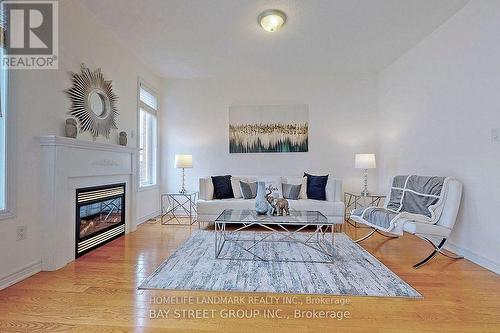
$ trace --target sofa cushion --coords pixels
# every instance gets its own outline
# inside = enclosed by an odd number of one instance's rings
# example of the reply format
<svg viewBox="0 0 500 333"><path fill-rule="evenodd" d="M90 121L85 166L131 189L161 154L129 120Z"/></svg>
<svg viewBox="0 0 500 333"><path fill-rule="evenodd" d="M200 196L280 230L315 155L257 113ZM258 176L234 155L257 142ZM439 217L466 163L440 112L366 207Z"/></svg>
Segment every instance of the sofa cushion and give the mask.
<svg viewBox="0 0 500 333"><path fill-rule="evenodd" d="M239 184L243 199L253 199L256 197L257 189L257 183L255 182L248 182L240 181Z"/></svg>
<svg viewBox="0 0 500 333"><path fill-rule="evenodd" d="M301 211L318 211L327 217L332 216L344 216L344 206L343 202L332 202L320 200L305 199L300 199L298 200L293 200L289 201L289 207L296 210Z"/></svg>
<svg viewBox="0 0 500 333"><path fill-rule="evenodd" d="M326 200L326 187L328 179L328 175L322 176L317 176L304 173L304 176L307 177L307 196L309 199L320 200Z"/></svg>
<svg viewBox="0 0 500 333"><path fill-rule="evenodd" d="M299 185L289 184L283 183L285 184L282 184L283 193L283 197L290 200L298 200L302 185L300 183Z"/></svg>
<svg viewBox="0 0 500 333"><path fill-rule="evenodd" d="M240 181L249 182L256 182L257 178L258 177L252 176L231 176L231 183L233 191L234 197L235 198L242 198L243 196L241 192L240 185Z"/></svg>
<svg viewBox="0 0 500 333"><path fill-rule="evenodd" d="M283 182L287 184L300 185L301 185L299 196L299 199L307 199L307 177L303 176L305 177L285 177L283 178Z"/></svg>
<svg viewBox="0 0 500 333"><path fill-rule="evenodd" d="M234 198L239 199L237 198L242 198L242 195L239 182L245 179L243 177L239 177L231 176L231 184L234 197Z"/></svg>
<svg viewBox="0 0 500 333"><path fill-rule="evenodd" d="M212 222L219 215L221 214L224 209L235 209L239 210L244 209L255 209L255 199L243 200L245 199L234 199L213 200L199 200L197 203L197 208L198 216L203 218L205 220L210 215ZM306 199L307 200L301 199L297 200L289 200L289 208L300 211L318 211L328 217L334 216L343 218L344 214L344 202L334 202Z"/></svg>
<svg viewBox="0 0 500 333"><path fill-rule="evenodd" d="M249 200L241 199L236 199L232 199L212 200L198 200L197 205L197 210L198 216L205 215L209 215L214 217L214 219L223 212L224 209L234 209L238 210L245 209L255 209L255 199L247 199Z"/></svg>
<svg viewBox="0 0 500 333"><path fill-rule="evenodd" d="M279 176L261 176L263 177L258 177L258 181L260 182L264 182L265 184L266 192L267 194L267 189L271 188L272 190L272 195L276 198L281 198L283 197L282 190L282 178Z"/></svg>
<svg viewBox="0 0 500 333"><path fill-rule="evenodd" d="M230 174L225 176L211 176L214 188L214 198L217 199L221 199L234 198L234 195L231 182L231 178Z"/></svg>

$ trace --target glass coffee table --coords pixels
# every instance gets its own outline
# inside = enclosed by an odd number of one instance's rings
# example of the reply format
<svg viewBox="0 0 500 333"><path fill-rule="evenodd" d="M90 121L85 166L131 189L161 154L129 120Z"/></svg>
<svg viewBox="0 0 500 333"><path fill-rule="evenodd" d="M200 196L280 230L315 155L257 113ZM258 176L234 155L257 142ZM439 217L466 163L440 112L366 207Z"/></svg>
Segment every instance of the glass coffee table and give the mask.
<svg viewBox="0 0 500 333"><path fill-rule="evenodd" d="M339 223L329 219L317 211L300 211L290 210L290 214L286 216L279 216L259 215L253 210L245 210L225 209L215 221L215 259L244 260L279 261L299 261L297 260L284 260L275 257L269 258L256 254L255 247L265 242L287 242L305 246L320 252L326 260L318 261L318 262L333 261L334 255L334 226ZM251 255L251 259L238 256L221 257L221 252L228 243L234 245L246 253ZM264 232L258 233L252 233L250 238L246 237L242 232L256 226ZM309 227L312 227L310 232L300 232ZM315 262L317 261L304 261L299 262ZM226 228L229 224L230 228Z"/></svg>

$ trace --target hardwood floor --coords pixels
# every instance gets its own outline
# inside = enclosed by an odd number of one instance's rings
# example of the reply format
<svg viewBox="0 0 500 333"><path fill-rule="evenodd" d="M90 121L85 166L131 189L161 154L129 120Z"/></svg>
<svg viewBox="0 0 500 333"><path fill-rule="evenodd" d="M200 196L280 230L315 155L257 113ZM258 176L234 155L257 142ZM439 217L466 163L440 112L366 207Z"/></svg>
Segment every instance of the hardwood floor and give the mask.
<svg viewBox="0 0 500 333"><path fill-rule="evenodd" d="M500 277L466 260L453 260L440 256L419 270L410 267L430 251L428 244L410 235L406 235L400 239L388 240L378 235L361 243L365 248L423 295L423 299L360 297L348 297L350 305L306 305L306 296L297 296L296 300L304 304L274 305L267 304L255 305L155 304L151 302L151 296L175 296L178 301L184 296L199 297L220 295L249 296L243 293L186 292L182 291L139 291L136 287L187 238L198 227L162 226L158 224L143 224L134 232L82 257L56 272L42 272L0 292L0 332L197 332L201 331L222 332L473 332L500 332ZM159 309L181 312L182 309L199 310L215 310L217 314L214 319L174 319L150 318L152 311L160 314ZM304 311L321 310L349 311L350 318L339 319L294 318L296 309ZM250 319L220 318L228 315L228 310L259 310L259 315ZM368 230L347 225L344 230L353 238L363 236ZM290 318L264 318L262 314L266 310L281 309L281 316ZM249 294L253 296L283 296L274 294ZM326 298L338 300L342 297Z"/></svg>

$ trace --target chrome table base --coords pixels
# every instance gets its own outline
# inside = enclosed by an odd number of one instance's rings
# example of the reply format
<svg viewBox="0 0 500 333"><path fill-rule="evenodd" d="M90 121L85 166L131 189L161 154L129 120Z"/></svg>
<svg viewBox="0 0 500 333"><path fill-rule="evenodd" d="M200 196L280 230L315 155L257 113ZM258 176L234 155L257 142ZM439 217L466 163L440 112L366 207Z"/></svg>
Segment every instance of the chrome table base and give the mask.
<svg viewBox="0 0 500 333"><path fill-rule="evenodd" d="M329 263L333 262L334 256L334 225L330 224L324 224L313 225L315 228L314 232L308 233L306 239L298 237L299 232L312 225L297 226L296 230L290 230L290 226L285 223L277 224L268 224L260 222L248 222L233 230L226 230L226 222L219 222L215 221L215 259L242 260L259 260L263 261L294 262L308 262ZM324 255L326 259L325 261L307 261L293 260L274 258L264 258L255 253L255 249L261 242L289 242L299 244L313 249ZM236 256L222 257L221 253L224 247L228 243L232 243L245 252L251 255L251 259ZM242 231L254 226L258 226L266 230L263 237L251 239L240 238ZM250 243L246 247L244 243ZM306 233L300 233L302 236Z"/></svg>

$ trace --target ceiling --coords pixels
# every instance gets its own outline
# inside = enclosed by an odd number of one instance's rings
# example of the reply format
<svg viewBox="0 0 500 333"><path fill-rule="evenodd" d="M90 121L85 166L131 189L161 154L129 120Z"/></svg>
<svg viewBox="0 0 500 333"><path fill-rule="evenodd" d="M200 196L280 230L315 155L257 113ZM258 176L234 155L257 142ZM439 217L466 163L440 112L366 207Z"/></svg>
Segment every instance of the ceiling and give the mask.
<svg viewBox="0 0 500 333"><path fill-rule="evenodd" d="M466 4L467 0L290 0L286 1L248 0L80 0L102 23L113 31L121 41L163 77L176 78L246 77L328 75L377 72L386 67L428 35ZM267 33L258 26L257 17L260 12L271 8L281 9L287 14L288 20L282 30L276 33Z"/></svg>

